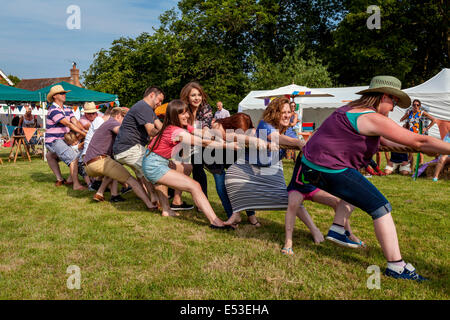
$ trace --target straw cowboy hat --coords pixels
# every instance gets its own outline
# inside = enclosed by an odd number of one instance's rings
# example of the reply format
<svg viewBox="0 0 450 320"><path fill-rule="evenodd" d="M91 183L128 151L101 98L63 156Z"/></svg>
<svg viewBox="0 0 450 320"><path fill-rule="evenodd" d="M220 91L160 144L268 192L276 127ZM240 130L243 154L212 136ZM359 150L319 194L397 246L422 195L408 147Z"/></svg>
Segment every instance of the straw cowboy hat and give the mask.
<svg viewBox="0 0 450 320"><path fill-rule="evenodd" d="M399 98L398 106L402 108L407 108L411 105L411 100L409 96L405 92L401 91L401 81L394 77L390 76L374 76L371 81L368 89L356 93L361 94L369 93L373 92L384 93L395 96L395 97Z"/></svg>
<svg viewBox="0 0 450 320"><path fill-rule="evenodd" d="M97 113L97 111L98 111L96 106L94 102L86 102L83 107L84 113Z"/></svg>
<svg viewBox="0 0 450 320"><path fill-rule="evenodd" d="M50 102L53 102L53 96L60 93L67 93L71 91L72 90L63 90L65 89L61 86L63 85L54 85L50 90L47 96L47 100Z"/></svg>

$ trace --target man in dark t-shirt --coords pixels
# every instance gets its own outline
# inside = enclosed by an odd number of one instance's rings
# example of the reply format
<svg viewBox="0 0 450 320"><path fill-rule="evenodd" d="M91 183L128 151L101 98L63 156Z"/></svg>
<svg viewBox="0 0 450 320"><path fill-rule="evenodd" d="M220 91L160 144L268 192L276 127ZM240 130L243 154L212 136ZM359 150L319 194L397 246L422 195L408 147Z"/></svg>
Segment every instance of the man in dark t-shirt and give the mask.
<svg viewBox="0 0 450 320"><path fill-rule="evenodd" d="M154 111L162 102L164 98L164 93L159 87L151 86L145 91L143 99L134 104L130 109L123 121L113 147L114 158L120 163L131 167L135 173L137 178L146 188L150 195L152 202L156 203L158 199L150 182L145 179L142 170L142 163L146 150L145 146L148 144L150 137L154 137L162 127L162 123L157 117Z"/></svg>

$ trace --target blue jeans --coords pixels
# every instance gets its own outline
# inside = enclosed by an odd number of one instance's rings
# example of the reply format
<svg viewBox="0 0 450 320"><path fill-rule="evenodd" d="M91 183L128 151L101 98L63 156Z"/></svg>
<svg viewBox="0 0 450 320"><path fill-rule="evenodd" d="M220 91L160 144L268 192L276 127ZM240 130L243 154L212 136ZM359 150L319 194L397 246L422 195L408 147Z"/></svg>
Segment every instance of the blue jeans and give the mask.
<svg viewBox="0 0 450 320"><path fill-rule="evenodd" d="M223 206L228 218L230 218L233 213L232 207L229 199L225 185L225 170L221 170L223 171L219 174L213 174L216 186L216 190L218 194ZM251 210L247 210L246 212L248 217L255 215L255 211Z"/></svg>
<svg viewBox="0 0 450 320"><path fill-rule="evenodd" d="M369 181L358 171L352 168L349 168L342 172L338 173L328 173L316 170L302 163L301 174L303 184L311 184L361 209L369 214L375 220L393 211L391 205L388 201L374 185Z"/></svg>

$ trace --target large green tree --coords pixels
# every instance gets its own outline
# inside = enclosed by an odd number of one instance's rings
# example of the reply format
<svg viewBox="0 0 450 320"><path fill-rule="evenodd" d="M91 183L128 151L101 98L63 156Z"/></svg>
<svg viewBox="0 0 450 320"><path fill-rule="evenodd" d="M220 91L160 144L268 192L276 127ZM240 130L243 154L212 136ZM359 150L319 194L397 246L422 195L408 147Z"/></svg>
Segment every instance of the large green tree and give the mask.
<svg viewBox="0 0 450 320"><path fill-rule="evenodd" d="M337 77L338 83L346 85L356 85L367 84L374 75L385 74L394 75L404 82L404 86L416 85L428 79L445 67L449 67L448 3L444 0L412 0L408 1L386 0L373 0L369 1L355 0L349 1L346 5L350 13L346 16L333 34L334 43L327 51L327 61L330 65L330 69ZM366 23L371 13L366 12L369 5L377 5L381 11L381 28L369 30Z"/></svg>
<svg viewBox="0 0 450 320"><path fill-rule="evenodd" d="M292 18L298 19L301 15L295 1L255 0L181 0L178 4L178 10L169 10L160 16L161 26L151 35L144 33L135 39L123 38L116 40L109 49L103 49L96 54L94 62L84 76L86 85L94 89L117 93L122 103L128 106L141 98L143 90L150 84L158 84L166 91L168 99L177 98L181 89L187 82L195 80L200 82L210 97L210 102L214 105L216 100L221 99L227 108L236 110L238 103L247 93L248 88L264 85L267 89L278 85L278 79L270 77L272 67L279 71L277 77L300 81L312 76L315 66L320 70L315 73L322 75L324 69L317 60L307 61L302 59L315 56L310 51L318 41L319 34L315 32L300 32L293 21L285 22ZM285 68L288 60L295 68ZM298 63L291 60L291 50ZM298 83L308 85L315 82L311 79L306 83ZM303 42L299 50L295 51L299 42ZM309 75L299 75L304 72L308 68ZM309 14L313 14L312 7L308 6ZM307 23L303 22L302 30L307 28ZM269 78L262 79L268 71ZM309 3L302 0L300 5ZM309 48L307 53L304 47Z"/></svg>

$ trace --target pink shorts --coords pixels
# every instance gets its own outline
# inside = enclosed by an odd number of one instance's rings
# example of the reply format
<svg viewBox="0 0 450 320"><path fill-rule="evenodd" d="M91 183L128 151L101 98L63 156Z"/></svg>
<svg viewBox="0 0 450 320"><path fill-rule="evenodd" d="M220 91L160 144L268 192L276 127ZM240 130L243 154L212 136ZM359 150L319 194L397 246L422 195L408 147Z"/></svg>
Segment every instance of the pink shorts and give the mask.
<svg viewBox="0 0 450 320"><path fill-rule="evenodd" d="M308 193L303 193L297 190L291 190L287 193L296 192L301 193L304 198L304 201L308 200L312 201L312 197L318 192L322 189L317 188L312 191Z"/></svg>

